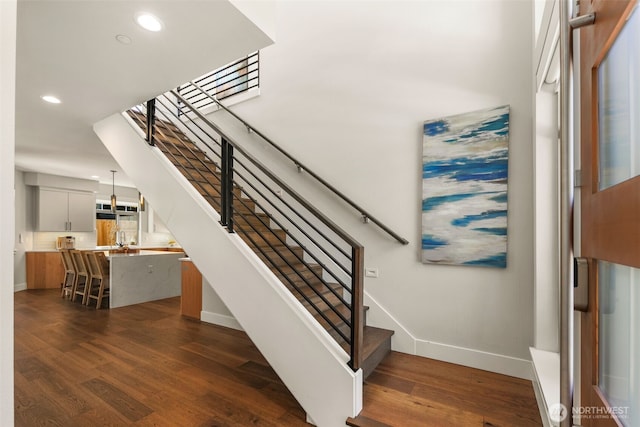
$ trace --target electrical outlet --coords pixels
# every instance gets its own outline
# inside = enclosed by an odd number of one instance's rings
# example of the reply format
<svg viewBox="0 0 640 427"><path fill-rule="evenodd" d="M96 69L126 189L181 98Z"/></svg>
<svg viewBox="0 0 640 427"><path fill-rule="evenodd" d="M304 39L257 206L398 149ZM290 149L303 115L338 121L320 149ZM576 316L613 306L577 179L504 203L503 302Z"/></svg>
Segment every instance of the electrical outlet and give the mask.
<svg viewBox="0 0 640 427"><path fill-rule="evenodd" d="M365 275L366 277L377 278L379 277L379 272L378 268L365 268Z"/></svg>
<svg viewBox="0 0 640 427"><path fill-rule="evenodd" d="M152 273L153 271L153 265L148 265L148 273Z"/></svg>

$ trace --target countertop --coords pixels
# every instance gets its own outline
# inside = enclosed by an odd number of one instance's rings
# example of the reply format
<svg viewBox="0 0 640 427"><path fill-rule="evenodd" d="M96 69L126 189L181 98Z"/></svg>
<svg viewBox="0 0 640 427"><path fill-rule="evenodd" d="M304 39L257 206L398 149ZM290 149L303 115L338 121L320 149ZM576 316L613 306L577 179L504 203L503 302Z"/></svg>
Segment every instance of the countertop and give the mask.
<svg viewBox="0 0 640 427"><path fill-rule="evenodd" d="M161 245L128 245L127 247L130 249L146 250L163 249L183 249L179 246ZM125 248L117 245L112 246L98 246L87 248L79 248L82 250L119 250Z"/></svg>
<svg viewBox="0 0 640 427"><path fill-rule="evenodd" d="M158 245L146 245L144 246L130 245L129 248L143 251L144 250L151 250L161 248L184 250L180 246ZM87 247L75 248L81 250L90 250L103 251L116 250L123 249L123 247L117 246L96 246L92 247ZM24 252L58 252L58 250L54 248L49 249L40 249L28 250Z"/></svg>
<svg viewBox="0 0 640 427"><path fill-rule="evenodd" d="M130 253L113 253L107 254L108 259L109 258L132 257L140 256L161 255L175 255L177 252L160 251L148 250L141 250L136 252Z"/></svg>

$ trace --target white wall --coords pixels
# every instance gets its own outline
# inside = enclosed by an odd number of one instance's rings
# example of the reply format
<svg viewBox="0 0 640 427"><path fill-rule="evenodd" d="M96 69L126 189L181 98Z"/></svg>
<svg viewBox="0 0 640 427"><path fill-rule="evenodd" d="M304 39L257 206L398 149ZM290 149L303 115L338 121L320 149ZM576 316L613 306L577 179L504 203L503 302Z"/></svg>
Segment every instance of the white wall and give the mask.
<svg viewBox="0 0 640 427"><path fill-rule="evenodd" d="M0 418L0 425L12 426L14 422L14 402L13 391L14 386L13 359L14 354L13 335L13 287L14 211L14 159L15 137L15 81L16 45L16 0L2 0L0 4L0 205L4 207L0 211L0 341L2 343L0 351Z"/></svg>
<svg viewBox="0 0 640 427"><path fill-rule="evenodd" d="M526 377L528 348L533 342L533 181L532 154L533 80L532 65L533 9L529 1L478 1L367 2L365 8L362 2L279 2L277 13L278 43L261 51L261 96L233 107L240 115L411 242L405 247L391 240L372 224L364 225L353 211L336 205L290 165L280 172L294 180L303 194L334 215L335 220L365 245L365 267L378 267L380 278L365 280L366 291L381 305L370 310L370 320L389 323L382 306L407 330L398 332L393 347L406 351L445 359ZM498 269L420 264L421 154L423 120L505 104L511 105L508 238L508 268ZM255 152L267 163L272 156L272 150L254 142ZM513 369L504 367L504 362L515 362Z"/></svg>
<svg viewBox="0 0 640 427"><path fill-rule="evenodd" d="M241 326L224 303L204 277L203 279L202 290L202 300L201 319L202 321L215 324L240 330L242 330Z"/></svg>

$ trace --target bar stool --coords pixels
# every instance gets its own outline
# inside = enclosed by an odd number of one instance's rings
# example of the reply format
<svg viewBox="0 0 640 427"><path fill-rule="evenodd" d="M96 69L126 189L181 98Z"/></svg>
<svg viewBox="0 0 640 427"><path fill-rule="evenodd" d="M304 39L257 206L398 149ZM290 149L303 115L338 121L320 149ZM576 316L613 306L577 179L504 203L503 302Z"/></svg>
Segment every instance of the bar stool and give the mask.
<svg viewBox="0 0 640 427"><path fill-rule="evenodd" d="M85 256L82 250L72 250L70 251L73 264L76 271L76 277L71 297L72 301L75 301L77 295L82 295L82 304L86 304L86 291L88 290L89 274L86 265Z"/></svg>
<svg viewBox="0 0 640 427"><path fill-rule="evenodd" d="M103 297L109 297L109 277L108 262L103 252L87 252L87 257L88 265L91 275L89 281L86 305L90 305L92 299L96 299L96 308L100 310Z"/></svg>
<svg viewBox="0 0 640 427"><path fill-rule="evenodd" d="M61 297L71 298L76 276L76 272L68 249L60 249L60 252L65 273L64 280L62 286L61 293Z"/></svg>

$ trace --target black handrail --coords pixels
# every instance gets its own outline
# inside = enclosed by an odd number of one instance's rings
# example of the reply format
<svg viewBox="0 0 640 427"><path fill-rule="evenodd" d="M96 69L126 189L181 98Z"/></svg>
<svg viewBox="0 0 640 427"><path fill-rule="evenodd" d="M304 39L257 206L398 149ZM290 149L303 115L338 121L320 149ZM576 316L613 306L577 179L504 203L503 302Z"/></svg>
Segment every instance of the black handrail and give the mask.
<svg viewBox="0 0 640 427"><path fill-rule="evenodd" d="M281 180L256 158L247 152L241 147L234 143L232 139L217 126L191 105L188 101L175 91L169 91L194 113L201 120L214 130L223 138L227 140L234 148L237 151L252 162L255 166L294 199L315 216L347 243L351 246L361 246L357 241L336 224L309 202L302 197L287 184Z"/></svg>
<svg viewBox="0 0 640 427"><path fill-rule="evenodd" d="M250 131L261 137L265 141L288 159L295 164L299 171L304 171L343 200L345 202L360 213L364 222L372 222L396 240L404 245L408 244L408 241L396 233L364 209L358 205L347 196L314 172L261 132L224 105L218 100L193 81L188 84L190 84L199 90L217 105L238 120Z"/></svg>

